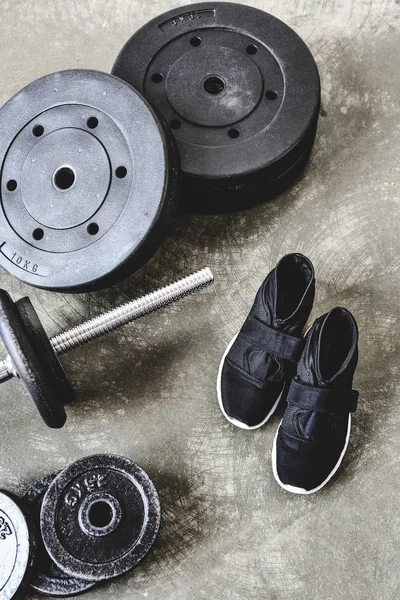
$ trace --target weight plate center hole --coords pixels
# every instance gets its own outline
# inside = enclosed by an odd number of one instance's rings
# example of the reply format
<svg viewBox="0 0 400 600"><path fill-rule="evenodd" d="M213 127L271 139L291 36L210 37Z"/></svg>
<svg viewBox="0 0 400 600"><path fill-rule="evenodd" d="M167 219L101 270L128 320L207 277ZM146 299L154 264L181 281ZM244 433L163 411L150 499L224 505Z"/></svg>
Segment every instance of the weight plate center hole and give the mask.
<svg viewBox="0 0 400 600"><path fill-rule="evenodd" d="M90 506L88 517L90 522L93 527L100 528L104 528L108 526L111 522L113 518L113 513L112 508L107 502L99 500Z"/></svg>
<svg viewBox="0 0 400 600"><path fill-rule="evenodd" d="M63 166L58 168L55 172L53 176L53 182L56 189L61 191L65 191L69 189L74 185L76 177L74 170L70 167L66 166Z"/></svg>
<svg viewBox="0 0 400 600"><path fill-rule="evenodd" d="M122 517L122 509L117 499L109 494L105 493L95 493L85 499L80 507L78 517L81 530L88 535L96 537L101 537L109 534L116 529L120 522Z"/></svg>
<svg viewBox="0 0 400 600"><path fill-rule="evenodd" d="M213 95L217 95L223 92L225 88L225 83L218 75L213 75L208 77L204 81L203 86L205 91L209 94Z"/></svg>

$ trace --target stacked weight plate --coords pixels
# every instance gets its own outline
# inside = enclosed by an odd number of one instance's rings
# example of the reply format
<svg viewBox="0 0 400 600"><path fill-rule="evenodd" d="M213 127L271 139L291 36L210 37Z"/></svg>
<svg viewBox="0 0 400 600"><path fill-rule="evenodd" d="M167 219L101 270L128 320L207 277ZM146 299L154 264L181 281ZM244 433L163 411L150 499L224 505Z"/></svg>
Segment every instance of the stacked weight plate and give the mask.
<svg viewBox="0 0 400 600"><path fill-rule="evenodd" d="M133 569L151 549L157 535L160 523L160 506L156 489L147 474L137 465L128 459L113 455L94 455L77 461L61 472L45 476L30 487L21 501L13 500L10 495L0 492L0 543L1 547L0 576L0 597L5 600L17 597L29 585L39 593L55 597L63 597L85 592L101 581L116 577Z"/></svg>
<svg viewBox="0 0 400 600"><path fill-rule="evenodd" d="M135 33L122 49L113 67L113 73L133 85L164 116L173 130L179 149L184 177L183 200L185 205L201 210L213 211L243 208L270 198L288 186L302 170L309 156L315 138L320 102L320 85L317 67L307 46L289 26L265 12L243 5L217 2L191 5L170 11L152 20Z"/></svg>

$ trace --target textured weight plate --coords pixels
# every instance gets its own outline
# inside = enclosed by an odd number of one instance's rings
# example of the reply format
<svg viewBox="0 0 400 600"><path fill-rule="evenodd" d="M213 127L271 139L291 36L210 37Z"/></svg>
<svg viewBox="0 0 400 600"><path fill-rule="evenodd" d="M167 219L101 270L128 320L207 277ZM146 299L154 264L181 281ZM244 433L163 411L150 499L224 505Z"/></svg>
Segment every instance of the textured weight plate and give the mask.
<svg viewBox="0 0 400 600"><path fill-rule="evenodd" d="M33 538L25 516L18 504L7 494L0 490L0 596L1 600L9 600L18 596L23 589L27 582L27 577L32 563L33 551Z"/></svg>
<svg viewBox="0 0 400 600"><path fill-rule="evenodd" d="M65 382L61 371L57 370L57 363L52 364L49 360L49 355L42 340L34 332L35 322L38 318L28 298L18 305L21 310L21 315L18 311L17 304L14 304L6 290L0 290L0 335L9 354L19 379L23 382L36 405L43 419L49 427L58 428L62 427L67 419L63 403L69 398L73 398L73 392L69 385L65 388ZM29 307L30 325L26 311L22 310L24 306Z"/></svg>
<svg viewBox="0 0 400 600"><path fill-rule="evenodd" d="M38 545L34 563L34 573L30 583L30 587L44 595L59 597L69 596L81 593L93 587L94 583L87 581L74 578L63 572L52 560L48 554L40 537L37 541ZM57 473L44 477L31 486L26 493L23 499L29 508L38 530L40 525L40 514L43 498L53 480L55 479Z"/></svg>
<svg viewBox="0 0 400 600"><path fill-rule="evenodd" d="M80 291L100 288L114 283L140 267L158 247L166 233L177 206L179 187L178 160L173 137L168 129L141 95L124 82L110 75L94 71L75 70L53 73L30 84L14 96L0 111L0 157L2 161L0 223L0 264L13 275L29 284L49 289Z"/></svg>
<svg viewBox="0 0 400 600"><path fill-rule="evenodd" d="M295 161L288 169L278 176L268 176L262 175L260 179L255 177L252 181L236 180L231 179L229 186L219 192L218 198L214 198L213 207L215 211L218 208L222 211L227 209L228 206L238 208L246 206L250 206L255 199L259 197L260 186L268 186L269 199L284 191L291 183L295 181L304 169L311 153L312 144ZM213 191L210 192L210 182L204 179L196 182L196 194L198 198L198 202L197 209L203 211L210 210L209 198L213 198ZM234 194L234 205L232 199L232 194Z"/></svg>
<svg viewBox="0 0 400 600"><path fill-rule="evenodd" d="M41 530L44 543L49 555L60 568L74 577L95 581L112 578L133 568L147 554L154 542L160 525L160 507L157 493L153 484L146 473L134 463L126 458L110 455L95 455L77 461L60 474L50 486L44 498L41 513Z"/></svg>
<svg viewBox="0 0 400 600"><path fill-rule="evenodd" d="M271 197L276 193L274 181L281 177L281 186L293 165L310 152L314 140L320 103L320 85L317 67L307 46L291 28L271 15L254 8L237 4L215 2L191 5L170 11L152 20L131 37L119 54L113 68L113 73L131 84L141 92L172 126L179 148L184 179L184 204L194 203L196 209L227 210L240 208Z"/></svg>

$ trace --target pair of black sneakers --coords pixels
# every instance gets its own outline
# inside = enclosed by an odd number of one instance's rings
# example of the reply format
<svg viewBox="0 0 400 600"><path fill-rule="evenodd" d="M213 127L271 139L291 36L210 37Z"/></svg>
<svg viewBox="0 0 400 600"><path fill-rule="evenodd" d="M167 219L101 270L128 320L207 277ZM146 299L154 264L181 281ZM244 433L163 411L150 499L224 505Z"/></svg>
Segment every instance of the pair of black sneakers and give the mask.
<svg viewBox="0 0 400 600"><path fill-rule="evenodd" d="M287 406L274 441L272 455L273 472L276 480L287 491L302 494L309 494L318 491L328 482L340 466L348 444L351 426L351 415L357 408L358 393L351 388L358 358L358 330L354 317L346 308L337 307L318 318L303 337L302 332L311 312L315 293L315 277L312 262L297 252L283 257L258 290L254 304L242 328L229 344L222 359L218 375L217 391L220 407L227 420L243 429L257 429L267 422L277 407L284 391L287 392Z"/></svg>

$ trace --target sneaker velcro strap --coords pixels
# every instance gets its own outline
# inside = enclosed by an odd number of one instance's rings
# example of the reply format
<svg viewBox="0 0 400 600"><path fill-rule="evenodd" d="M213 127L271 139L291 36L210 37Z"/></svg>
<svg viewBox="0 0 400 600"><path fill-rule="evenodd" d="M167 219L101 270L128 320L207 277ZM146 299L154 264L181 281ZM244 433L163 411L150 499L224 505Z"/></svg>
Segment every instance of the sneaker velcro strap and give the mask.
<svg viewBox="0 0 400 600"><path fill-rule="evenodd" d="M304 342L302 338L298 338L276 330L268 326L257 318L253 316L246 320L240 332L243 335L258 347L282 359L296 362L300 359L304 346Z"/></svg>
<svg viewBox="0 0 400 600"><path fill-rule="evenodd" d="M320 412L330 414L339 414L354 413L357 409L359 393L355 390L349 389L339 389L319 388L306 385L301 383L294 378L290 385L287 400L288 404L311 411Z"/></svg>

